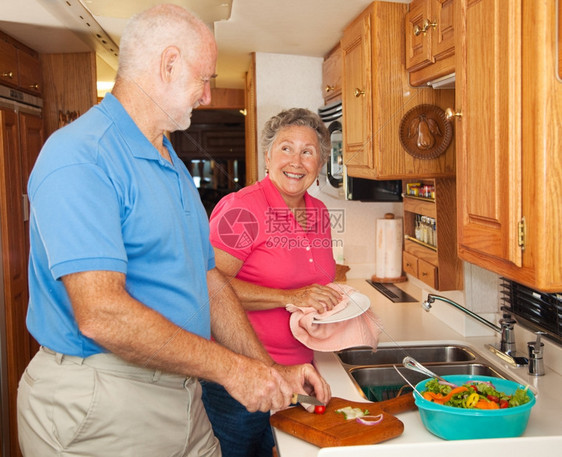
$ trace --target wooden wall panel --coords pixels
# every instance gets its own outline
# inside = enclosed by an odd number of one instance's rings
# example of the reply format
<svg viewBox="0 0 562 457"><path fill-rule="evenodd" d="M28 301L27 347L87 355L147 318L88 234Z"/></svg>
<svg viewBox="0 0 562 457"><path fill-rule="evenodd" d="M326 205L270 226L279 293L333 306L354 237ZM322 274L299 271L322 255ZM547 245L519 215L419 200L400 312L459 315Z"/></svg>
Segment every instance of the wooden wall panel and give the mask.
<svg viewBox="0 0 562 457"><path fill-rule="evenodd" d="M45 136L47 137L65 123L70 121L83 114L91 107L97 103L96 72L95 52L85 53L43 54L40 57L43 73L43 95L44 101L43 114L45 121Z"/></svg>

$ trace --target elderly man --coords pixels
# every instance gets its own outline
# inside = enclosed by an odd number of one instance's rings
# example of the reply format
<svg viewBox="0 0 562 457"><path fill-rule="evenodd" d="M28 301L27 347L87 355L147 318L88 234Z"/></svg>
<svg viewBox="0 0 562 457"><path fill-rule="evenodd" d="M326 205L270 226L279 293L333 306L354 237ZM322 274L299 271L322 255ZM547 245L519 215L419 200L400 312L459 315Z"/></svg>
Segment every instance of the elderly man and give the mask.
<svg viewBox="0 0 562 457"><path fill-rule="evenodd" d="M220 384L250 411L265 411L288 407L292 393L313 393L326 403L330 397L330 388L310 364L285 367L276 365L259 343L234 292L215 267L206 216L192 179L163 133L189 128L192 108L210 103L210 81L214 76L217 51L212 34L204 24L181 7L161 4L132 18L124 32L120 46L119 69L112 94L67 127L55 132L43 147L28 184L31 204L30 300L27 326L42 347L21 379L18 397L19 443L25 456L153 457L162 456L218 456L221 452L201 402L200 377Z"/></svg>

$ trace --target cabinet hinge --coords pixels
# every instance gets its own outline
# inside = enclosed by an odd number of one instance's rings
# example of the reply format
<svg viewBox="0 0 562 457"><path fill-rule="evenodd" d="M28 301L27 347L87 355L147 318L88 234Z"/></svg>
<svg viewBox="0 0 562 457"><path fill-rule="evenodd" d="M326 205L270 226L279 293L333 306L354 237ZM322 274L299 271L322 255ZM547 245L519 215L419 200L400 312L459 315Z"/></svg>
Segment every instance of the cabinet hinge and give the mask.
<svg viewBox="0 0 562 457"><path fill-rule="evenodd" d="M523 217L518 224L518 244L522 251L523 250L525 249L526 235L526 222L524 217Z"/></svg>

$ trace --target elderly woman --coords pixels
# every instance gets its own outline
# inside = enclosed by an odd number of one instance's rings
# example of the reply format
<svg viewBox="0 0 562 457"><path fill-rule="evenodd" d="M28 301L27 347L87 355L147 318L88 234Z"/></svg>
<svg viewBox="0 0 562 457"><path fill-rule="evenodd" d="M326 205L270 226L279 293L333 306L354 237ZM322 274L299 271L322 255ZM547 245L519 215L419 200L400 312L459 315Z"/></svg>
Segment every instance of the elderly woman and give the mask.
<svg viewBox="0 0 562 457"><path fill-rule="evenodd" d="M306 109L294 108L279 113L267 122L262 133L262 147L265 154L267 176L259 182L227 196L218 203L210 217L211 239L215 252L217 268L228 276L260 340L275 362L286 365L312 362L313 352L294 338L289 327L290 313L284 308L288 303L301 307L313 307L320 312L332 309L341 299L340 294L326 285L335 279L335 263L332 252L329 214L324 204L307 193L308 188L317 181L319 173L330 152L330 141L328 132L320 118L314 113ZM274 443L267 413L250 413L217 384L203 383L203 399L207 412L225 455L236 457L271 456Z"/></svg>

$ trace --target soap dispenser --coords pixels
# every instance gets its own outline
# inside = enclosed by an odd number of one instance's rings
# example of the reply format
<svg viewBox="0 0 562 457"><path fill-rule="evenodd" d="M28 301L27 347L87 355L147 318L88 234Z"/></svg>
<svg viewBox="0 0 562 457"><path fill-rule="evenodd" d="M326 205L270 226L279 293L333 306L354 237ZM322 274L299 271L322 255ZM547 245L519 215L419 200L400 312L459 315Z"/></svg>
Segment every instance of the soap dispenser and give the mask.
<svg viewBox="0 0 562 457"><path fill-rule="evenodd" d="M528 368L529 374L536 376L541 376L545 374L545 370L543 360L544 343L540 341L542 335L546 333L538 331L540 332L536 332L536 340L528 342L528 346L529 360Z"/></svg>

